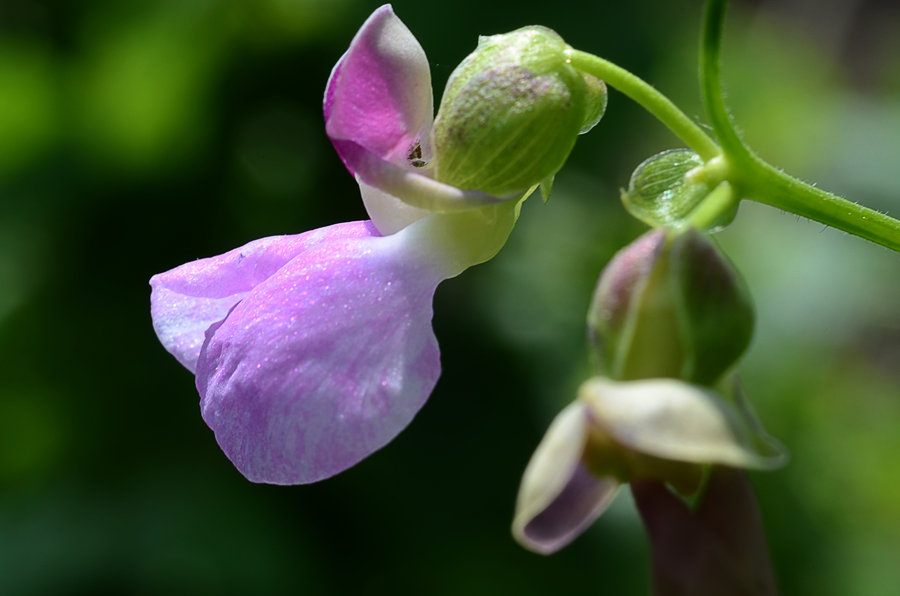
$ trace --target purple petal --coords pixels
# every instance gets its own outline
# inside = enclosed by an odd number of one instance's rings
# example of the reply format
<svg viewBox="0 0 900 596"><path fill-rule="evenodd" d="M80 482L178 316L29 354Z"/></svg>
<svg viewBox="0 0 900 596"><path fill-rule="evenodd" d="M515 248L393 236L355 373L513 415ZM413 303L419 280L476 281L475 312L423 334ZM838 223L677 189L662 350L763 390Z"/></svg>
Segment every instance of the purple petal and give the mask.
<svg viewBox="0 0 900 596"><path fill-rule="evenodd" d="M351 141L387 161L406 163L411 150L419 143L423 151L428 152L429 135L433 119L433 100L429 66L424 51L413 35L394 13L390 5L384 5L376 10L363 25L332 72L325 92L324 111L327 132L332 141ZM355 168L345 160L349 170L355 174ZM341 148L336 142L338 153L344 158Z"/></svg>
<svg viewBox="0 0 900 596"><path fill-rule="evenodd" d="M246 295L222 323L210 328L198 362L197 381L203 416L227 456L246 477L254 481L281 484L297 484L318 481L346 469L387 443L411 421L434 387L440 372L438 347L431 326L433 292L446 274L423 247L409 246L407 233L388 237L359 237L325 241L303 252Z"/></svg>
<svg viewBox="0 0 900 596"><path fill-rule="evenodd" d="M206 331L212 324L222 320L227 314L248 292L271 276L297 255L320 243L339 239L363 237L378 233L369 222L355 222L328 227L298 235L270 237L254 241L221 255L191 262L151 278L151 314L154 328L162 344L185 367L194 372Z"/></svg>
<svg viewBox="0 0 900 596"><path fill-rule="evenodd" d="M564 488L549 505L523 527L522 534L526 541L526 546L536 552L543 554L552 554L568 544L586 530L595 519L608 507L616 493L620 483L612 477L598 478L592 475L583 464L578 464Z"/></svg>
<svg viewBox="0 0 900 596"><path fill-rule="evenodd" d="M333 69L326 88L323 106L327 133L344 164L364 187L363 198L368 213L382 234L390 235L431 212L451 212L492 205L522 196L495 197L475 190L463 190L435 181L421 168L412 167L412 155L425 162L431 159L430 137L433 120L433 101L429 66L423 50L412 34L393 12L391 5L384 5L375 11L363 25L351 43L350 47Z"/></svg>
<svg viewBox="0 0 900 596"><path fill-rule="evenodd" d="M520 544L533 551L543 554L553 553L566 545L582 533L608 506L617 492L620 483L612 477L595 477L582 463L582 455L587 439L589 419L584 404L577 402L569 405L555 418L531 459L524 474L517 501L515 518L513 524L513 535Z"/></svg>
<svg viewBox="0 0 900 596"><path fill-rule="evenodd" d="M660 482L636 481L632 483L632 493L649 535L653 562L654 594L713 596L732 594L774 595L778 593L758 506L751 487L742 471L722 467L714 467L701 501L695 510L690 509Z"/></svg>

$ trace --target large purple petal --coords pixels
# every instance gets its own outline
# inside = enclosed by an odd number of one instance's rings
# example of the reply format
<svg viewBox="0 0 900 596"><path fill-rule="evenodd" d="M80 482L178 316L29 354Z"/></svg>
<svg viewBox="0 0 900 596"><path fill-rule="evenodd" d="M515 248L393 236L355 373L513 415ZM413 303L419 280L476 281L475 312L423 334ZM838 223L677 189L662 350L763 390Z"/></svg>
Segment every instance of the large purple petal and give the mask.
<svg viewBox="0 0 900 596"><path fill-rule="evenodd" d="M433 292L448 272L436 267L433 257L409 245L408 234L385 237L363 237L323 242L300 254L244 297L221 323L210 328L197 367L197 381L203 416L227 456L249 480L281 484L296 484L318 481L344 470L387 443L409 423L433 389L440 372L438 347L431 326Z"/></svg>
<svg viewBox="0 0 900 596"><path fill-rule="evenodd" d="M369 222L355 222L336 225L298 235L263 238L218 256L191 262L151 278L151 314L154 328L163 346L191 371L195 373L197 360L208 328L225 317L231 308L256 286L266 280L297 255L318 244L344 238L366 237L377 233Z"/></svg>
<svg viewBox="0 0 900 596"><path fill-rule="evenodd" d="M405 164L412 150L418 142L422 151L428 152L429 135L433 119L433 100L429 65L423 49L409 30L394 13L390 5L384 5L376 10L363 25L351 43L350 47L335 67L327 84L323 108L328 136L334 141L352 141L382 159ZM356 170L344 157L340 146L336 143L336 148L353 174Z"/></svg>

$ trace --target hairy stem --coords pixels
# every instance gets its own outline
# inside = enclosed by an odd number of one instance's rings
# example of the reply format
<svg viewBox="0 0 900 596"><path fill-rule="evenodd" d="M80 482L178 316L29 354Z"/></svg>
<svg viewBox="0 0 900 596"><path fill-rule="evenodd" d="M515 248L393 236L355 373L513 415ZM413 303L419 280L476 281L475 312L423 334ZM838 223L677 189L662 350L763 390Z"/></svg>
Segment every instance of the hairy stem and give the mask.
<svg viewBox="0 0 900 596"><path fill-rule="evenodd" d="M725 104L721 75L721 49L727 0L707 0L701 39L700 66L702 92L708 116L722 147L724 158L731 172L729 179L744 197L800 215L863 238L896 251L900 251L900 221L884 214L852 202L803 182L781 171L764 161L744 143L735 127Z"/></svg>

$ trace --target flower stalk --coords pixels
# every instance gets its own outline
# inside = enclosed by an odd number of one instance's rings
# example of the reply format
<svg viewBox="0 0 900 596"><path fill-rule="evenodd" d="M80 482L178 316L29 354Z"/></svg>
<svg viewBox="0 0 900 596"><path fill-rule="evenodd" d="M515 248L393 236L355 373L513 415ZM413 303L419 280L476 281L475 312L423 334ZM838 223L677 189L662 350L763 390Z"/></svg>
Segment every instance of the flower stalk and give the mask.
<svg viewBox="0 0 900 596"><path fill-rule="evenodd" d="M567 54L571 64L577 69L592 75L602 80L608 85L616 89L643 107L667 127L683 142L705 160L710 160L720 155L721 151L715 141L705 133L701 127L691 119L663 94L641 78L609 61L589 53L569 48Z"/></svg>
<svg viewBox="0 0 900 596"><path fill-rule="evenodd" d="M742 140L725 105L721 73L721 49L727 0L709 0L706 6L701 37L700 66L701 88L708 116L733 174L732 183L737 186L744 197L808 218L876 243L896 251L900 251L900 221L885 214L863 206L811 185L787 174L764 161Z"/></svg>

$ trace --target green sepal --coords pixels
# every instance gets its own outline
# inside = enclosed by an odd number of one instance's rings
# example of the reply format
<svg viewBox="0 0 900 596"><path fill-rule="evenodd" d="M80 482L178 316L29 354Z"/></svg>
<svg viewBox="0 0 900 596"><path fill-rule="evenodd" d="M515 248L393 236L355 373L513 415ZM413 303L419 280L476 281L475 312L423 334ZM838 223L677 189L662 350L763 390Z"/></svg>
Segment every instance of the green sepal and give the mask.
<svg viewBox="0 0 900 596"><path fill-rule="evenodd" d="M688 348L683 372L690 381L701 384L712 384L741 357L748 347L752 338L755 319L755 311L749 290L737 270L712 239L693 230L678 235L670 244L668 265L671 287L675 288L676 309L682 340Z"/></svg>
<svg viewBox="0 0 900 596"><path fill-rule="evenodd" d="M555 176L551 175L546 178L540 185L541 196L544 204L546 204L549 200Z"/></svg>

